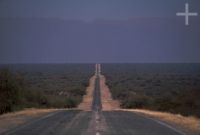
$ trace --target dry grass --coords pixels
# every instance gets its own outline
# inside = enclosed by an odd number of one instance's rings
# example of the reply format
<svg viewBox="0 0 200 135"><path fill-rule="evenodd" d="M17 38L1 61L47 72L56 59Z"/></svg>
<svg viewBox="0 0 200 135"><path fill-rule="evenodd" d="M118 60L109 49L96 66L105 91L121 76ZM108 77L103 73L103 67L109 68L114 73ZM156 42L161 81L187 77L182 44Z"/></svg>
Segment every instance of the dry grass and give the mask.
<svg viewBox="0 0 200 135"><path fill-rule="evenodd" d="M175 126L180 129L186 132L187 133L196 135L200 135L200 119L192 116L188 116L188 117L180 115L181 114L174 114L163 112L153 111L138 109L124 109L122 110L129 111L139 113L155 118L157 118L170 124Z"/></svg>
<svg viewBox="0 0 200 135"><path fill-rule="evenodd" d="M106 82L106 78L102 75L100 75L100 82L101 98L102 106L102 110L106 111L115 110L120 108L120 105L118 101L112 99L112 96L110 91L108 87L105 83Z"/></svg>
<svg viewBox="0 0 200 135"><path fill-rule="evenodd" d="M83 101L78 105L78 109L85 110L86 111L90 111L92 106L93 96L93 92L95 88L95 82L96 76L95 75L91 77L89 83L89 85L86 89L86 95L83 96Z"/></svg>
<svg viewBox="0 0 200 135"><path fill-rule="evenodd" d="M26 109L21 111L15 112L4 114L0 116L0 133L2 133L8 130L16 127L17 126L21 125L30 120L34 118L36 118L42 116L51 112L54 112L62 109L38 109L32 108L30 109Z"/></svg>

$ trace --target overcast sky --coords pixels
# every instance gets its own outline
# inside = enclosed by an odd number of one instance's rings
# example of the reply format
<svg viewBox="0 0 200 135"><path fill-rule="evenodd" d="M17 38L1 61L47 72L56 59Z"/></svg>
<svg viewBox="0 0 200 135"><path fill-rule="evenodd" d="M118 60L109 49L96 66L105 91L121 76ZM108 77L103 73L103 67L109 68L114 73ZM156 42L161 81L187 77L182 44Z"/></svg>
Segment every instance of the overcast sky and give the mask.
<svg viewBox="0 0 200 135"><path fill-rule="evenodd" d="M125 19L135 17L165 17L167 16L174 17L176 12L180 11L184 11L184 5L186 2L190 4L190 10L198 12L200 11L200 0L0 0L0 17L54 17L66 19L80 19L84 20L103 19Z"/></svg>
<svg viewBox="0 0 200 135"><path fill-rule="evenodd" d="M200 26L199 22L200 14L200 0L0 0L0 63L37 63L72 62L153 62L200 62ZM176 12L183 12L185 7L185 3L189 3L189 12L198 12L198 17L189 17L189 26L184 26L184 17L177 17ZM45 25L40 22L35 23L33 20L30 24L30 18L34 19L43 18L47 18L62 19L68 22L64 25L60 25L61 22L55 23L55 25L48 25L47 30ZM86 23L70 25L68 21L70 20L78 20L83 21ZM17 18L29 18L28 24L23 22L21 19L20 24L15 22ZM12 23L5 22L6 18L16 18ZM102 20L114 20L111 25L109 22L103 25ZM151 20L153 18L157 18L162 19L159 21ZM139 23L135 23L135 18L138 18ZM120 20L124 20L124 23L119 24ZM49 24L50 20L42 22ZM101 24L96 24L93 22L101 22ZM141 18L147 18L142 21ZM175 21L171 21L170 19L175 19ZM89 36L94 38L88 38Z"/></svg>

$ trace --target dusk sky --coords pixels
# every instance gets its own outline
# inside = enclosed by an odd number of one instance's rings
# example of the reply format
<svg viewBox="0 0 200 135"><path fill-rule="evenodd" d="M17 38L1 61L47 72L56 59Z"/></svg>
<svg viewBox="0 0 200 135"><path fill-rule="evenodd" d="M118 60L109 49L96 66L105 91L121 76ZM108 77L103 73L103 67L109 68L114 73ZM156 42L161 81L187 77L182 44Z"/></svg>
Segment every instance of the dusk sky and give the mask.
<svg viewBox="0 0 200 135"><path fill-rule="evenodd" d="M123 63L146 62L200 62L200 0L0 0L0 63L76 63L117 62ZM189 3L189 11L198 13L198 16L193 17L189 17L189 25L185 26L185 17L176 16L176 12L185 12L185 3Z"/></svg>

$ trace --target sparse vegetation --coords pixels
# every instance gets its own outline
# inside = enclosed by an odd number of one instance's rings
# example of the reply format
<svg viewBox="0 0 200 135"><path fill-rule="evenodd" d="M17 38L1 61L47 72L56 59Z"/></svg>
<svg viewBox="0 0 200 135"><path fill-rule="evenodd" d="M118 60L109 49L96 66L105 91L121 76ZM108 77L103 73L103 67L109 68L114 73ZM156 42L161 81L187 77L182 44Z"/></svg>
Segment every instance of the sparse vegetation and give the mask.
<svg viewBox="0 0 200 135"><path fill-rule="evenodd" d="M82 100L82 98L85 93L86 88L90 77L93 73L93 65L71 64L73 65L67 64L54 65L48 64L34 65L3 65L5 68L0 69L0 114L17 110L34 107L39 108L72 108L77 106Z"/></svg>
<svg viewBox="0 0 200 135"><path fill-rule="evenodd" d="M121 101L121 108L138 108L169 112L174 113L185 115L192 115L200 117L200 69L200 64L104 64L102 69L103 74L107 77L107 83L110 88L113 98Z"/></svg>
<svg viewBox="0 0 200 135"><path fill-rule="evenodd" d="M17 76L12 75L8 69L2 69L0 72L0 114L7 112L9 112L14 110L19 107L17 107L21 102L21 94L23 87L20 86L20 81L22 80L18 80Z"/></svg>

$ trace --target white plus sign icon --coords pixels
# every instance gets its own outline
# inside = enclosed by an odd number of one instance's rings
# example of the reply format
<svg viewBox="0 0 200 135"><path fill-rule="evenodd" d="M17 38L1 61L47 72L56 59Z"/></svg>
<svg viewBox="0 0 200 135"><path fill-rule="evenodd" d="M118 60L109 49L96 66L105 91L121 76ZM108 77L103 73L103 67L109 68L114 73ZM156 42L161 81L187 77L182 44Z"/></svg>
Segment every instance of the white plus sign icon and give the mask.
<svg viewBox="0 0 200 135"><path fill-rule="evenodd" d="M187 2L185 5L185 13L178 13L175 15L180 16L185 16L185 25L189 25L189 16L197 16L197 13L190 13L189 10L189 6Z"/></svg>

